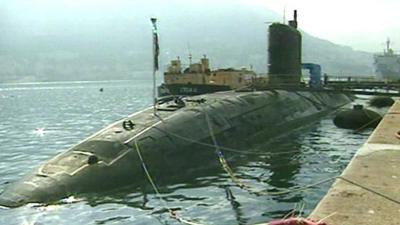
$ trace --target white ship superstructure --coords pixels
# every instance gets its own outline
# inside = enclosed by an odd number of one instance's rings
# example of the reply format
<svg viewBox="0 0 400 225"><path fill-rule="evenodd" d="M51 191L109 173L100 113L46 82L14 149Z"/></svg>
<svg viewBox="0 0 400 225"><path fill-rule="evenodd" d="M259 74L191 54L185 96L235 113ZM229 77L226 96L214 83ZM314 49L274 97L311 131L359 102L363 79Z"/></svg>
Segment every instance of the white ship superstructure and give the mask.
<svg viewBox="0 0 400 225"><path fill-rule="evenodd" d="M391 80L400 80L400 54L396 54L390 47L390 40L388 39L386 43L386 49L385 49L383 54L378 54L374 56L374 60L375 72L378 78L382 79Z"/></svg>

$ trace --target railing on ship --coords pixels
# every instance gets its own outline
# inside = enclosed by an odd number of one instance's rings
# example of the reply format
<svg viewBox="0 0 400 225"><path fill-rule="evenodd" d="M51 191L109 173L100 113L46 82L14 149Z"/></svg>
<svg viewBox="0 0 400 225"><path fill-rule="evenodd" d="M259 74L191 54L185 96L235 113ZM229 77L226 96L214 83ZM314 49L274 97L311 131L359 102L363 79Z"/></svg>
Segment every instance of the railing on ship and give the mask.
<svg viewBox="0 0 400 225"><path fill-rule="evenodd" d="M335 91L371 94L377 94L390 93L397 96L400 95L400 81L386 80L379 79L373 76L340 76L322 75L320 82L320 86L310 88L310 78L308 77L297 78L292 75L267 75L256 77L253 83L253 88L260 90L282 89L291 90L298 90L311 89L316 91L321 90L328 90Z"/></svg>

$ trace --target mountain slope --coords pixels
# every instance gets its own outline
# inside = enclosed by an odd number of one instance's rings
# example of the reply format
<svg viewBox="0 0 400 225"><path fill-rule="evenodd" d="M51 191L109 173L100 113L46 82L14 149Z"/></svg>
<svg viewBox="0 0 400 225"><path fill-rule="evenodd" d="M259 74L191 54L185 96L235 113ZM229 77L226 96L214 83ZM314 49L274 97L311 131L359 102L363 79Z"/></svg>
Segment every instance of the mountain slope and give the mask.
<svg viewBox="0 0 400 225"><path fill-rule="evenodd" d="M210 1L175 1L151 1L139 4L127 3L118 7L83 8L79 10L66 8L56 4L43 8L26 8L26 6L16 4L0 11L2 35L0 39L0 81L48 81L59 80L136 79L134 71L151 71L152 65L150 15L158 15L159 24L161 55L160 59L163 70L170 59L180 56L188 64L187 58L190 51L196 61L206 53L210 58L212 68L252 66L257 72L265 73L267 69L267 26L264 22L279 21L279 15L265 9L237 1L214 3ZM371 74L372 54L354 51L350 48L337 45L303 34L303 62L321 63L324 71L330 74L344 74L348 75ZM299 21L301 29L301 15Z"/></svg>

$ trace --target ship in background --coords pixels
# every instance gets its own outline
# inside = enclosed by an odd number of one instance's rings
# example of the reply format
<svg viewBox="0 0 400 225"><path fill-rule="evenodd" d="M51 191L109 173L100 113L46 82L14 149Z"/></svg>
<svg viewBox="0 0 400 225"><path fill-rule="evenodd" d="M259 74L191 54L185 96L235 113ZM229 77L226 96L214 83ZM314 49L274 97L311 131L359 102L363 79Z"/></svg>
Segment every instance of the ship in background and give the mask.
<svg viewBox="0 0 400 225"><path fill-rule="evenodd" d="M211 70L209 64L209 60L205 54L198 63L192 63L190 54L189 58L190 63L187 68L183 69L180 57L174 60L171 60L166 72L164 72L164 82L158 89L159 96L178 95L197 95L221 91L236 90L248 87L252 84L257 76L255 72L250 69L244 68L239 69L229 68Z"/></svg>
<svg viewBox="0 0 400 225"><path fill-rule="evenodd" d="M387 39L386 44L386 48L383 53L384 54L378 54L374 56L374 60L375 72L378 78L387 80L396 81L400 80L400 54L396 54L390 47L390 39Z"/></svg>

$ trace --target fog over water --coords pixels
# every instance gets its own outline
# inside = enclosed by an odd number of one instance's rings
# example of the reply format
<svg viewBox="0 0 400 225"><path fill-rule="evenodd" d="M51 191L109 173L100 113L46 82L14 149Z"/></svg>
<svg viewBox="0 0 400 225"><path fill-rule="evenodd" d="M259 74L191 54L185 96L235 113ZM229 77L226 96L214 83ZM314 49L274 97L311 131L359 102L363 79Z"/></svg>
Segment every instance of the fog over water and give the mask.
<svg viewBox="0 0 400 225"><path fill-rule="evenodd" d="M160 43L161 49L160 61L163 70L170 60L180 56L187 64L189 51L196 62L204 54L209 55L212 68L245 67L252 66L259 73L267 72L267 22L282 21L282 16L275 12L253 2L239 1L184 1L180 0L166 1L113 1L109 0L97 1L78 1L22 0L0 2L0 28L2 32L0 39L0 81L12 82L70 80L99 80L134 79L138 76L136 72L151 70L151 30L149 18L155 15L159 20ZM341 46L303 34L303 62L321 63L325 72L336 75L346 74L359 75L369 75L373 74L372 63L372 54L364 52L354 51L349 47ZM302 30L302 15L300 10L299 15L299 25ZM288 19L293 12L288 12Z"/></svg>

